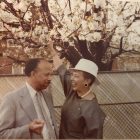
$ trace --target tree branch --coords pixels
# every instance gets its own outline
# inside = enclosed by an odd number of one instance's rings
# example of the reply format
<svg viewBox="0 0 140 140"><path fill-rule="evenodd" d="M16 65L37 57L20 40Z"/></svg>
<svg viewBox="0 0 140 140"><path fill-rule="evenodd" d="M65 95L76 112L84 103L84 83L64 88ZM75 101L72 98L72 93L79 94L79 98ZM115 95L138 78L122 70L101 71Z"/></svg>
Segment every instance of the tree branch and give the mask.
<svg viewBox="0 0 140 140"><path fill-rule="evenodd" d="M124 10L124 9L128 2L125 2L124 6L123 6L118 15L120 15Z"/></svg>
<svg viewBox="0 0 140 140"><path fill-rule="evenodd" d="M68 39L69 37L80 29L82 25L79 26L79 27L67 36Z"/></svg>
<svg viewBox="0 0 140 140"><path fill-rule="evenodd" d="M5 0L0 0L2 1L8 6L7 9L15 16L19 18L19 15L18 15L16 10L13 8L13 4L11 3L9 3Z"/></svg>
<svg viewBox="0 0 140 140"><path fill-rule="evenodd" d="M19 58L15 58L11 56L6 56L9 58L13 60L14 62L19 64L27 62L24 60L19 60Z"/></svg>
<svg viewBox="0 0 140 140"><path fill-rule="evenodd" d="M47 17L48 21L49 28L52 29L53 29L53 21L51 17L50 11L48 5L48 0L41 0L41 2L42 8L44 12L44 16Z"/></svg>

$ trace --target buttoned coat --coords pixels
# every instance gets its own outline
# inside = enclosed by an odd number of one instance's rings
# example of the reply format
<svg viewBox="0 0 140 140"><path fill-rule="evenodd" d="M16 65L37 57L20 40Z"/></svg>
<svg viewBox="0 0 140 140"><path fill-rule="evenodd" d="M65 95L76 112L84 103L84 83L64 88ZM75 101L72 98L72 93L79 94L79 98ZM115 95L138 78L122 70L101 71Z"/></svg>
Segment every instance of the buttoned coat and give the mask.
<svg viewBox="0 0 140 140"><path fill-rule="evenodd" d="M105 116L104 112L101 109L98 103L96 98L89 100L82 99L82 98L78 96L77 92L73 90L71 84L70 75L68 71L66 69L64 65L63 65L59 67L57 71L58 71L64 91L66 98L64 105L62 106L61 115L60 129L59 138L62 139L102 139L103 137L103 127Z"/></svg>

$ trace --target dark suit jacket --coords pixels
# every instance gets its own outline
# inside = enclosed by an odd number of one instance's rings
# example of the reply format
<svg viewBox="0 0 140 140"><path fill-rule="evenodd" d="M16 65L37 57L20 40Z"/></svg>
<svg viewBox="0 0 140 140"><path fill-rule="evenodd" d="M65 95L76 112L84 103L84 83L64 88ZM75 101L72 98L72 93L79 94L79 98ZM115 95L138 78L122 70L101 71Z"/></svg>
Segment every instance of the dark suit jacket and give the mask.
<svg viewBox="0 0 140 140"><path fill-rule="evenodd" d="M42 136L34 133L30 134L28 126L28 124L32 121L37 118L37 115L31 98L27 88L26 86L25 86L13 92L9 94L8 94L2 99L2 103L0 105L0 138L3 139L26 139L38 139L42 138ZM53 105L51 93L46 93L44 90L44 98L47 104L50 111L53 124L54 124L56 135L58 138L58 134L57 125L55 119Z"/></svg>

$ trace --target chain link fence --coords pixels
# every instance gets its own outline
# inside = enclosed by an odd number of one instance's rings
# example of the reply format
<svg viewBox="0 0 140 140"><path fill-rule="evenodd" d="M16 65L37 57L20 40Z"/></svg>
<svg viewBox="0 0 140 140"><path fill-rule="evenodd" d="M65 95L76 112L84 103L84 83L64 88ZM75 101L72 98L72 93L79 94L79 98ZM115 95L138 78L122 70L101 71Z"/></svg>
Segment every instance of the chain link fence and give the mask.
<svg viewBox="0 0 140 140"><path fill-rule="evenodd" d="M133 74L129 74L125 73L127 74L117 75L116 74L112 75L108 74L108 75L103 74L98 78L101 78L103 84L97 90L103 91L103 92L98 93L98 97L101 108L102 108L106 115L106 117L104 125L103 138L106 139L140 139L140 95L139 84L140 73ZM0 100L1 102L3 96L8 92L18 88L24 84L25 82L25 77L23 76L3 76L1 77L0 78ZM65 99L62 88L62 86L58 77L59 76L55 76L52 82L53 89L52 91L53 93L54 105L56 113L56 118L59 126L60 122L61 107ZM121 82L125 81L119 80L121 77L125 78L126 76L131 78L131 82L129 78L127 79L124 84L125 86L121 87ZM118 82L114 84L114 88L113 86L113 82L118 78L119 83L118 85ZM121 91L117 86L120 84L121 89L124 88L122 94ZM131 102L128 101L131 99ZM110 77L111 75L111 79L110 81ZM95 88L95 92L97 92L96 90ZM136 80L138 81L133 81ZM120 101L119 103L117 102Z"/></svg>

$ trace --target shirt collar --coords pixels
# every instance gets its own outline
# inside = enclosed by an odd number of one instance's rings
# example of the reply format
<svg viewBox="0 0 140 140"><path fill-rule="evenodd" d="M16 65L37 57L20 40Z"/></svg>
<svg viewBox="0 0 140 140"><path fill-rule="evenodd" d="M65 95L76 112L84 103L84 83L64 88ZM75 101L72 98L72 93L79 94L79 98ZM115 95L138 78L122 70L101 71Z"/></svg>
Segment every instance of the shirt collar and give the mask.
<svg viewBox="0 0 140 140"><path fill-rule="evenodd" d="M32 98L36 95L37 91L27 82L26 81L26 85L29 92Z"/></svg>
<svg viewBox="0 0 140 140"><path fill-rule="evenodd" d="M80 97L84 100L92 100L96 97L95 96L91 91L90 93L86 95L84 97Z"/></svg>

